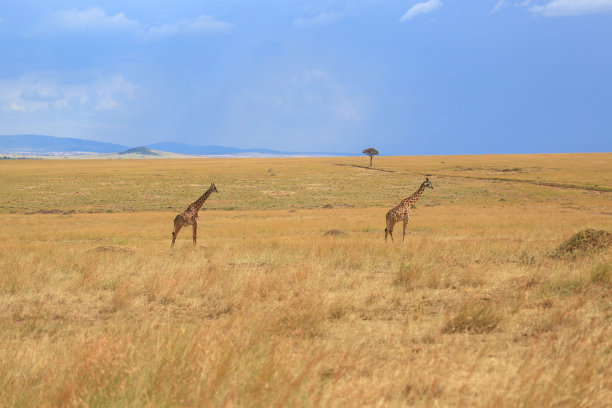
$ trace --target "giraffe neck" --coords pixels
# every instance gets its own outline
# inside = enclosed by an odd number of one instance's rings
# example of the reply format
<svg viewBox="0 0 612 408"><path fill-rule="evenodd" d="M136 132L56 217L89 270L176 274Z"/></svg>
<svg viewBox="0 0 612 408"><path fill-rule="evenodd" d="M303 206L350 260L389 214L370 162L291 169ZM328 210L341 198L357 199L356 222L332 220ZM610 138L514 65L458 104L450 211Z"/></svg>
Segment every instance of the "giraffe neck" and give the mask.
<svg viewBox="0 0 612 408"><path fill-rule="evenodd" d="M209 188L200 198L190 205L190 207L191 207L197 211L201 208L204 203L208 198L212 192L212 188Z"/></svg>
<svg viewBox="0 0 612 408"><path fill-rule="evenodd" d="M417 191L409 197L403 200L402 203L409 206L413 205L420 197L424 191L426 186L422 185L421 185Z"/></svg>

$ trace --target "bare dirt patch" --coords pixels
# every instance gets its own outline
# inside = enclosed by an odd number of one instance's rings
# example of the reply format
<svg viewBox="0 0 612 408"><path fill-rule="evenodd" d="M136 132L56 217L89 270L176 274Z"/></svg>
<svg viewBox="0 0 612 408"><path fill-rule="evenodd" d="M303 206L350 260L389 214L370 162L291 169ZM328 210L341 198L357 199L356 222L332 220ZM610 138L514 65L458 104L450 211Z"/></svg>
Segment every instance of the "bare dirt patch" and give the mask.
<svg viewBox="0 0 612 408"><path fill-rule="evenodd" d="M50 209L49 209L42 209L35 211L27 213L30 215L39 214L50 214L69 215L75 213L75 211L73 210Z"/></svg>
<svg viewBox="0 0 612 408"><path fill-rule="evenodd" d="M92 249L90 250L93 252L108 252L125 253L129 253L131 254L136 253L136 249L132 247L124 246L103 245L105 246L99 246Z"/></svg>

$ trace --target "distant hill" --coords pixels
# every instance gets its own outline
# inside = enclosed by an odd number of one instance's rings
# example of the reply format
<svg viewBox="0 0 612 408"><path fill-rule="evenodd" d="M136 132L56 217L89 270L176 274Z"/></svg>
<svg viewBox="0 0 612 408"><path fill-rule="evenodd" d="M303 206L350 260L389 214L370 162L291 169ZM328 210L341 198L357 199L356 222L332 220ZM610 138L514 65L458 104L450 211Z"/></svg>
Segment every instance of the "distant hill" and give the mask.
<svg viewBox="0 0 612 408"><path fill-rule="evenodd" d="M71 138L67 138L39 135L9 135L7 136L0 136L0 153L9 154L40 155L54 155L67 154L90 153L111 153L127 150L127 146L110 143Z"/></svg>
<svg viewBox="0 0 612 408"><path fill-rule="evenodd" d="M132 154L136 154L148 156L161 156L161 154L154 151L146 147L138 147L129 149L118 153L120 155Z"/></svg>
<svg viewBox="0 0 612 408"><path fill-rule="evenodd" d="M41 135L9 135L0 137L0 154L22 155L29 156L47 156L107 154L150 156L165 156L164 152L182 155L201 156L257 157L292 156L349 156L354 154L323 152L291 152L260 148L252 148L246 149L214 145L198 146L175 142L161 142L133 148L117 144L73 138L65 138Z"/></svg>

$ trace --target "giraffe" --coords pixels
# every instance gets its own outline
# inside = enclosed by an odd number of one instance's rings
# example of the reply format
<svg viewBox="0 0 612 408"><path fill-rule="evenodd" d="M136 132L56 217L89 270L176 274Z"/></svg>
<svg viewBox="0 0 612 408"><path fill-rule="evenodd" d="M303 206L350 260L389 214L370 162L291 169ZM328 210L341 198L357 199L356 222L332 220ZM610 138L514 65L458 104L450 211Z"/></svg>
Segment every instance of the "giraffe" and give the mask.
<svg viewBox="0 0 612 408"><path fill-rule="evenodd" d="M387 235L391 236L391 240L393 241L392 233L395 224L401 220L403 221L403 242L405 238L407 223L410 218L410 213L411 207L419 198L423 193L426 187L433 188L433 186L427 177L426 179L421 185L416 192L409 197L401 201L399 205L388 211L386 215L385 242L387 239Z"/></svg>
<svg viewBox="0 0 612 408"><path fill-rule="evenodd" d="M174 220L174 230L172 233L172 242L171 247L173 247L177 236L182 227L185 227L191 225L193 230L193 244L196 245L197 235L197 223L199 219L198 212L204 203L208 198L212 192L218 193L216 186L212 182L210 186L206 191L199 199L189 205L185 211L177 215Z"/></svg>

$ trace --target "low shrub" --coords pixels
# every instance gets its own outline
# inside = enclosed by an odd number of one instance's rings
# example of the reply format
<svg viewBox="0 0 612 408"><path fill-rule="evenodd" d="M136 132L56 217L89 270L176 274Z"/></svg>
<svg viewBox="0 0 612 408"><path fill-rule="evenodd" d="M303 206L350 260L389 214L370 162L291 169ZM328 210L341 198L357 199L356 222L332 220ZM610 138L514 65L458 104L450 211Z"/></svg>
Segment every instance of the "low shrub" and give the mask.
<svg viewBox="0 0 612 408"><path fill-rule="evenodd" d="M552 254L552 258L574 258L580 255L584 255L601 252L612 245L612 233L602 230L586 229L574 234L558 246Z"/></svg>

